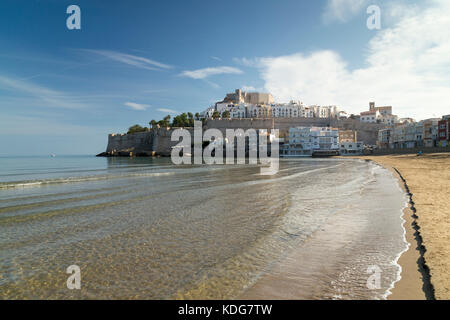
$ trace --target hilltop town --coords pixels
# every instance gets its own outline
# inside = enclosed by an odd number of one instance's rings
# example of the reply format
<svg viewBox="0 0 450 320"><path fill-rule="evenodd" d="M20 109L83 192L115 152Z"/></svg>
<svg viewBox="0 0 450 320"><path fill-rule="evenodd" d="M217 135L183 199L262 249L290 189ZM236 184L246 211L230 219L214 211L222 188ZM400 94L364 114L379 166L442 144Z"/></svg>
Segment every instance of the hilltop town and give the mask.
<svg viewBox="0 0 450 320"><path fill-rule="evenodd" d="M172 124L170 115L159 121L150 121L150 128L144 128L137 125L131 127L127 134L110 134L107 149L103 155L140 155L144 156L159 155L168 155L175 143L169 140L171 129L183 127L190 131L196 120L201 120L205 128L217 128L225 133L225 129L279 129L280 137L280 155L287 157L323 155L352 155L374 153L405 153L420 152L428 150L433 151L449 146L450 132L450 115L419 121L409 118L401 118L393 113L393 106L376 106L375 102L369 102L368 110L361 111L360 114L348 114L335 105L327 106L307 105L300 101L291 101L287 103L276 103L271 93L247 92L238 89L232 93L228 93L223 100L217 102L199 114L183 113L173 118Z"/></svg>

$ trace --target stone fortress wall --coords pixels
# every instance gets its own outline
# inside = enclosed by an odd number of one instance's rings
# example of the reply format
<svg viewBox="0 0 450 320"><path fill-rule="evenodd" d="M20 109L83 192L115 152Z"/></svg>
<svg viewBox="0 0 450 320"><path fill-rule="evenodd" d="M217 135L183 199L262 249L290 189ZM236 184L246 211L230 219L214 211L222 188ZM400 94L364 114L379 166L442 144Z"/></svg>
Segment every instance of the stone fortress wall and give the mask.
<svg viewBox="0 0 450 320"><path fill-rule="evenodd" d="M215 128L219 129L224 133L227 128L232 129L241 128L245 130L250 128L261 129L279 129L280 133L280 137L287 137L288 135L289 128L301 126L309 127L313 126L320 127L334 127L343 130L353 130L357 132L358 141L361 141L368 145L375 145L378 138L378 130L385 128L385 125L373 123L363 123L355 119L344 119L342 120L334 118L269 118L267 119L224 119L208 120L206 124L206 129L211 128Z"/></svg>

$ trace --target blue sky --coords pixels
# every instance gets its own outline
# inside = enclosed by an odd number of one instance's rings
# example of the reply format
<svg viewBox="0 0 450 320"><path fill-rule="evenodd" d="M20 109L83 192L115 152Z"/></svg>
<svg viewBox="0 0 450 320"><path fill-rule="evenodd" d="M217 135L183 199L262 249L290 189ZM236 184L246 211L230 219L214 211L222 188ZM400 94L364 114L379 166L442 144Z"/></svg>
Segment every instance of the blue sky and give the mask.
<svg viewBox="0 0 450 320"><path fill-rule="evenodd" d="M108 132L125 132L132 124L148 125L150 119L159 119L168 114L201 111L236 88L246 88L269 91L281 102L294 98L309 104L336 104L351 112L364 111L370 99L393 105L401 116L413 115L418 117L439 116L444 107L436 107L434 112L423 113L418 101L428 101L429 96L404 98L407 94L377 86L366 79L377 76L398 79L390 88L408 81L412 84L411 91L417 92L416 85L442 100L447 79L436 79L436 74L418 73L416 66L397 68L385 61L410 55L413 63L422 59L416 53L417 39L406 39L411 46L409 52L398 54L399 41L387 40L389 31L403 40L404 25L409 19L422 17L429 8L431 16L448 9L442 1L401 2L352 0L301 1L297 0L269 1L202 1L142 1L50 0L44 1L2 0L0 6L0 155L17 154L94 154L105 150ZM366 28L367 6L375 3L381 7L383 27L380 31ZM81 9L81 30L68 30L66 26L66 7L76 3ZM433 47L441 59L448 52L443 39L447 34L438 34L435 39L420 46L426 54ZM431 70L446 70L449 62L443 58ZM369 90L358 96L353 93L364 80Z"/></svg>

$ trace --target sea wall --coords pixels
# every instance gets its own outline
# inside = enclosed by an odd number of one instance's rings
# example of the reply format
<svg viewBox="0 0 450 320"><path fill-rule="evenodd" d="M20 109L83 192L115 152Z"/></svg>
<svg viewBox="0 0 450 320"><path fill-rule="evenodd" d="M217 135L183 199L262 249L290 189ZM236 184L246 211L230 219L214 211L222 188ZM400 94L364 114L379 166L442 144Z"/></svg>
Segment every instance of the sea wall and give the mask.
<svg viewBox="0 0 450 320"><path fill-rule="evenodd" d="M157 129L151 129L150 131L131 134L110 134L108 137L108 143L106 151L106 155L141 156L153 156L151 155L169 156L173 146L177 145L178 141L171 141L171 136L173 131L179 128L159 128ZM192 137L193 128L182 129L190 132Z"/></svg>

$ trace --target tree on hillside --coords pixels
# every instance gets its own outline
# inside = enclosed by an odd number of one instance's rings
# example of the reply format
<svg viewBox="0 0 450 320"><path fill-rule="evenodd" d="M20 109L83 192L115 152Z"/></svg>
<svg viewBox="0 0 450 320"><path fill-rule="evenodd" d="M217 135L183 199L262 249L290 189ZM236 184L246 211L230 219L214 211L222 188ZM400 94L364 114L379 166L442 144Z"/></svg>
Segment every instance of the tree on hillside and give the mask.
<svg viewBox="0 0 450 320"><path fill-rule="evenodd" d="M158 121L157 125L158 124L159 124L161 128L162 127L169 127L170 125L170 121L171 117L172 116L168 115L167 116L163 118L163 120Z"/></svg>
<svg viewBox="0 0 450 320"><path fill-rule="evenodd" d="M132 126L131 126L128 131L127 134L132 134L140 132L144 132L149 131L149 128L145 127L141 127L141 126L137 124Z"/></svg>
<svg viewBox="0 0 450 320"><path fill-rule="evenodd" d="M213 119L217 119L220 118L220 115L218 111L214 111L213 115L212 116Z"/></svg>
<svg viewBox="0 0 450 320"><path fill-rule="evenodd" d="M186 113L182 113L182 114L175 116L173 120L172 125L174 127L184 127L188 126L188 119Z"/></svg>
<svg viewBox="0 0 450 320"><path fill-rule="evenodd" d="M172 124L173 127L193 127L194 125L194 117L192 113L189 112L186 114L187 113L183 113L174 117Z"/></svg>
<svg viewBox="0 0 450 320"><path fill-rule="evenodd" d="M149 123L152 128L156 128L156 127L158 123L157 121L152 119Z"/></svg>
<svg viewBox="0 0 450 320"><path fill-rule="evenodd" d="M195 119L198 120L200 119L200 115L197 111L197 113L195 113Z"/></svg>
<svg viewBox="0 0 450 320"><path fill-rule="evenodd" d="M187 113L188 119L188 125L189 127L193 127L194 125L194 117L192 113L190 112Z"/></svg>
<svg viewBox="0 0 450 320"><path fill-rule="evenodd" d="M222 112L222 118L229 119L230 117L230 112L226 110L227 111Z"/></svg>

